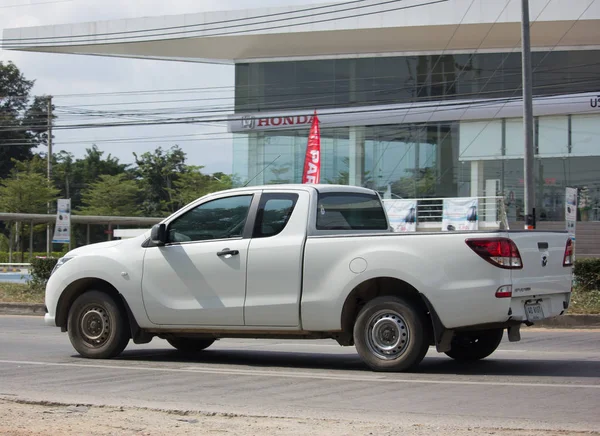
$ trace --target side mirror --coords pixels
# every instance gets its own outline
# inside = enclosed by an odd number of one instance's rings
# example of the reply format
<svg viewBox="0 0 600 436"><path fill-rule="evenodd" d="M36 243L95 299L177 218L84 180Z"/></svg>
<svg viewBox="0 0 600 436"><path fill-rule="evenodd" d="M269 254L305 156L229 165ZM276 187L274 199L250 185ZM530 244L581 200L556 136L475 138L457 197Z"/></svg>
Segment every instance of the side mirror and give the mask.
<svg viewBox="0 0 600 436"><path fill-rule="evenodd" d="M167 239L166 230L166 225L164 224L157 224L152 227L151 232L151 241L155 244L161 246L165 245Z"/></svg>

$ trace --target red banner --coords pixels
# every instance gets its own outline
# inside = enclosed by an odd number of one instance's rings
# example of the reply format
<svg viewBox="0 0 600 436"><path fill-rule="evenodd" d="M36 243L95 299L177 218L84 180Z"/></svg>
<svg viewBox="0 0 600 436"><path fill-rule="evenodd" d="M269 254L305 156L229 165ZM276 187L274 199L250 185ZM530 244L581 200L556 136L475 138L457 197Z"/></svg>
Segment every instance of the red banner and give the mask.
<svg viewBox="0 0 600 436"><path fill-rule="evenodd" d="M320 184L320 165L321 161L320 156L320 133L319 122L316 110L315 110L309 135L302 179L302 183L307 184Z"/></svg>

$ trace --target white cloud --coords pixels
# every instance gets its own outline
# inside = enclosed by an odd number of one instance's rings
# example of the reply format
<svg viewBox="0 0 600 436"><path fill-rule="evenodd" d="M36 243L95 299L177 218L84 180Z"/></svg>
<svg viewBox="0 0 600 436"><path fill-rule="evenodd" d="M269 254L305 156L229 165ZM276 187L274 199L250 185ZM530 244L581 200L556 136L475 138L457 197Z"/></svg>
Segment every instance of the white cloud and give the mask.
<svg viewBox="0 0 600 436"><path fill-rule="evenodd" d="M220 104L232 103L234 76L233 66L71 55L64 55L9 51L0 51L0 61L13 61L29 80L35 79L34 94L56 94L54 103L58 106L69 107L104 103L159 100L158 96L149 97L133 96L123 98L91 96L84 98L57 97L63 94L93 93L156 89L215 87L230 87L219 92L210 93L209 97L228 97L230 100L219 100ZM73 0L68 2L31 5L24 1L22 6L0 9L0 31L5 28L47 25L201 12L206 11L316 3L321 0L168 0ZM92 141L133 137L208 134L197 141L179 142L180 147L188 154L188 163L205 166L209 172L232 170L232 140L225 127L181 125L169 126L128 127L55 131L56 151L65 150L80 156ZM98 142L99 148L128 163L133 161L132 152L143 153L159 146L168 147L178 142L174 139L170 142L147 141L138 143ZM115 110L187 106L196 108L203 105L202 101L178 104L170 103L100 107ZM63 116L56 122L63 124L82 121L78 118ZM164 95L159 99L170 100L187 98L185 94ZM189 99L199 98L208 94L190 94ZM31 3L39 3L43 0L32 0Z"/></svg>

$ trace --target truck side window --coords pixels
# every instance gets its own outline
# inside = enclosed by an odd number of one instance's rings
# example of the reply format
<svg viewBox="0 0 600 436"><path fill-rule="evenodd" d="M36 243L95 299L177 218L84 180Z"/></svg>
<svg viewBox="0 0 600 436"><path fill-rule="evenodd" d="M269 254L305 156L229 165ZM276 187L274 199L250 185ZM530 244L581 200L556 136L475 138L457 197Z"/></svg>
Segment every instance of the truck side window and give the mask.
<svg viewBox="0 0 600 436"><path fill-rule="evenodd" d="M205 202L172 221L168 228L168 242L183 242L233 238L241 238L243 232L253 195L243 195L223 198Z"/></svg>
<svg viewBox="0 0 600 436"><path fill-rule="evenodd" d="M377 195L349 193L323 193L319 194L316 226L318 230L387 230L388 226L384 209Z"/></svg>
<svg viewBox="0 0 600 436"><path fill-rule="evenodd" d="M284 193L271 193L267 194L263 194L260 201L253 234L254 238L270 237L279 234L285 227L292 213L298 198L298 194Z"/></svg>

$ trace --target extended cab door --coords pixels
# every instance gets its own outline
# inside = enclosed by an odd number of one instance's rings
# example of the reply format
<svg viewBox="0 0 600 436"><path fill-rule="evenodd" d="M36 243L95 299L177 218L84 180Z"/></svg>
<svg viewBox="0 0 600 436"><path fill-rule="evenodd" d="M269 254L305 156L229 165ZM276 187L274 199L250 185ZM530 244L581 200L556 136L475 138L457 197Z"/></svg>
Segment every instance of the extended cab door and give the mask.
<svg viewBox="0 0 600 436"><path fill-rule="evenodd" d="M245 309L245 325L250 326L264 326L299 327L299 317L303 266L303 255L307 229L307 224L310 195L306 190L290 191L279 191L275 189L263 191L257 211L255 224L249 250L247 277L247 291Z"/></svg>
<svg viewBox="0 0 600 436"><path fill-rule="evenodd" d="M244 326L243 311L246 282L246 265L252 228L248 218L255 194L249 193L231 195L209 200L187 211L167 224L168 243L161 247L148 247L144 259L142 286L144 303L149 319L155 324L180 325Z"/></svg>

